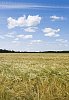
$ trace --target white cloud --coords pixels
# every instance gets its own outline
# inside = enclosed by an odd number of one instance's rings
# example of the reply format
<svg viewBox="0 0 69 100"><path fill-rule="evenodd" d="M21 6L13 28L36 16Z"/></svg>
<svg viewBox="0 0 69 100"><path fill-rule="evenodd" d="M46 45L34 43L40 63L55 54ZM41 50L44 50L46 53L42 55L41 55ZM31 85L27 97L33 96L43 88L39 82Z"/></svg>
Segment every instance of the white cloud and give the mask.
<svg viewBox="0 0 69 100"><path fill-rule="evenodd" d="M10 32L7 34L13 35L17 32L12 31L14 32Z"/></svg>
<svg viewBox="0 0 69 100"><path fill-rule="evenodd" d="M16 25L17 27L17 21L11 17L10 16L7 20L8 22L8 28L11 29L15 27Z"/></svg>
<svg viewBox="0 0 69 100"><path fill-rule="evenodd" d="M6 34L5 36L9 38L14 38L14 36L10 34Z"/></svg>
<svg viewBox="0 0 69 100"><path fill-rule="evenodd" d="M46 28L42 30L45 34L43 35L51 37L55 36L53 37L58 37L60 35L55 33L57 33L61 30L59 29L54 29L50 28Z"/></svg>
<svg viewBox="0 0 69 100"><path fill-rule="evenodd" d="M32 38L32 35L25 35L24 38L27 39Z"/></svg>
<svg viewBox="0 0 69 100"><path fill-rule="evenodd" d="M29 44L29 45L38 44L42 43L42 40L32 40Z"/></svg>
<svg viewBox="0 0 69 100"><path fill-rule="evenodd" d="M29 28L25 28L24 31L29 32L37 32L35 31L39 28L35 27L27 27Z"/></svg>
<svg viewBox="0 0 69 100"><path fill-rule="evenodd" d="M32 40L33 43L41 43L43 41L41 40Z"/></svg>
<svg viewBox="0 0 69 100"><path fill-rule="evenodd" d="M23 17L19 17L17 20L11 17L10 17L7 19L8 23L8 28L11 29L17 27L17 26L22 27L33 27L38 25L39 23L40 25L41 17L39 15L33 16L30 15L26 18L25 14Z"/></svg>
<svg viewBox="0 0 69 100"><path fill-rule="evenodd" d="M9 32L7 33L3 36L10 38L14 38L15 36L15 32Z"/></svg>
<svg viewBox="0 0 69 100"><path fill-rule="evenodd" d="M40 15L32 16L29 15L26 21L27 21L27 26L36 26L40 23L41 19L42 18L38 16Z"/></svg>
<svg viewBox="0 0 69 100"><path fill-rule="evenodd" d="M68 9L69 9L69 6L54 6L42 5L36 5L32 3L33 4L27 3L14 3L2 2L0 5L0 9L27 9L40 8L50 8L54 9L56 8L59 9L57 8L63 9L61 8Z"/></svg>
<svg viewBox="0 0 69 100"><path fill-rule="evenodd" d="M28 39L34 37L31 35L17 35L17 39L18 38Z"/></svg>
<svg viewBox="0 0 69 100"><path fill-rule="evenodd" d="M59 46L68 47L69 43L69 41L65 39L56 39L56 43L57 42Z"/></svg>
<svg viewBox="0 0 69 100"><path fill-rule="evenodd" d="M67 43L68 41L69 40L61 39L56 39L57 42L63 43Z"/></svg>
<svg viewBox="0 0 69 100"><path fill-rule="evenodd" d="M11 42L15 44L20 44L20 41L14 40Z"/></svg>
<svg viewBox="0 0 69 100"><path fill-rule="evenodd" d="M17 35L17 38L24 38L24 35Z"/></svg>
<svg viewBox="0 0 69 100"><path fill-rule="evenodd" d="M50 16L50 19L53 21L60 20L64 20L64 17L63 16L59 16L53 15L55 16Z"/></svg>

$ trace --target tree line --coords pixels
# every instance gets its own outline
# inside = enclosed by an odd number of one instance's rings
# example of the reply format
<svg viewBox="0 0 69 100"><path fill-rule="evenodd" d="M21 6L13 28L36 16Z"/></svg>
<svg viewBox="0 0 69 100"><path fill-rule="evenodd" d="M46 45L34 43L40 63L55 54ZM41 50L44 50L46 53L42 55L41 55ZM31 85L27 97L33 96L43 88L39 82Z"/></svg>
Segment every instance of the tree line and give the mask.
<svg viewBox="0 0 69 100"><path fill-rule="evenodd" d="M69 51L42 51L34 52L22 51L16 51L12 50L0 49L0 53L69 53Z"/></svg>

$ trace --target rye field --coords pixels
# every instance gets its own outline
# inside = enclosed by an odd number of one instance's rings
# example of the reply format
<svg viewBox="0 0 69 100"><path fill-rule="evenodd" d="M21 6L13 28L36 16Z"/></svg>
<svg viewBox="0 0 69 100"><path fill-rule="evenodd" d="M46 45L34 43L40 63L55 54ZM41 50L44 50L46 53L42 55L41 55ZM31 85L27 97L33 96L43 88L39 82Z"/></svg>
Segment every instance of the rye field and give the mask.
<svg viewBox="0 0 69 100"><path fill-rule="evenodd" d="M69 55L67 52L66 54L60 53L0 53L0 100L69 100Z"/></svg>

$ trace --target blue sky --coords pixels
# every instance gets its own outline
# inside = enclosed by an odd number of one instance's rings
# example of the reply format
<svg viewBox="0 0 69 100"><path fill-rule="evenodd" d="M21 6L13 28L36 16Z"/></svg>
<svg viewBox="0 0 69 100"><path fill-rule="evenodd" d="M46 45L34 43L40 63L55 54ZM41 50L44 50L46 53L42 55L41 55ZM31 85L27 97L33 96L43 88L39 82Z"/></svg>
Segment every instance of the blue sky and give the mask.
<svg viewBox="0 0 69 100"><path fill-rule="evenodd" d="M69 50L69 13L69 0L0 0L0 48L5 49L13 50L28 51L37 51L54 50Z"/></svg>

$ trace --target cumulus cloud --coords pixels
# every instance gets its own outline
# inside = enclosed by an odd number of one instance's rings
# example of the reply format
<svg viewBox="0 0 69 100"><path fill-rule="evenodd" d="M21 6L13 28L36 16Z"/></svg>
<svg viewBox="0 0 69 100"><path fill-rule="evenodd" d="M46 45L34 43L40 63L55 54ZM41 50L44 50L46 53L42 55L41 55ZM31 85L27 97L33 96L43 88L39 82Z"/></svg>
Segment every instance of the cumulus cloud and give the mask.
<svg viewBox="0 0 69 100"><path fill-rule="evenodd" d="M64 17L63 16L59 16L53 15L55 16L50 16L50 18L52 21L63 20L64 20Z"/></svg>
<svg viewBox="0 0 69 100"><path fill-rule="evenodd" d="M25 15L23 17L19 17L17 20L11 17L10 17L7 19L8 23L8 28L11 29L17 27L17 26L22 27L33 27L38 25L39 23L40 25L41 17L38 15L33 16L29 15L27 18Z"/></svg>
<svg viewBox="0 0 69 100"><path fill-rule="evenodd" d="M45 36L54 37L58 37L59 35L60 34L56 34L61 30L59 29L55 29L49 28L45 28L42 30L45 34Z"/></svg>
<svg viewBox="0 0 69 100"><path fill-rule="evenodd" d="M8 28L11 29L15 27L16 25L17 27L17 21L11 17L10 16L7 20L8 22Z"/></svg>
<svg viewBox="0 0 69 100"><path fill-rule="evenodd" d="M29 28L25 28L24 31L29 32L37 32L35 31L39 28L35 27L27 27Z"/></svg>

